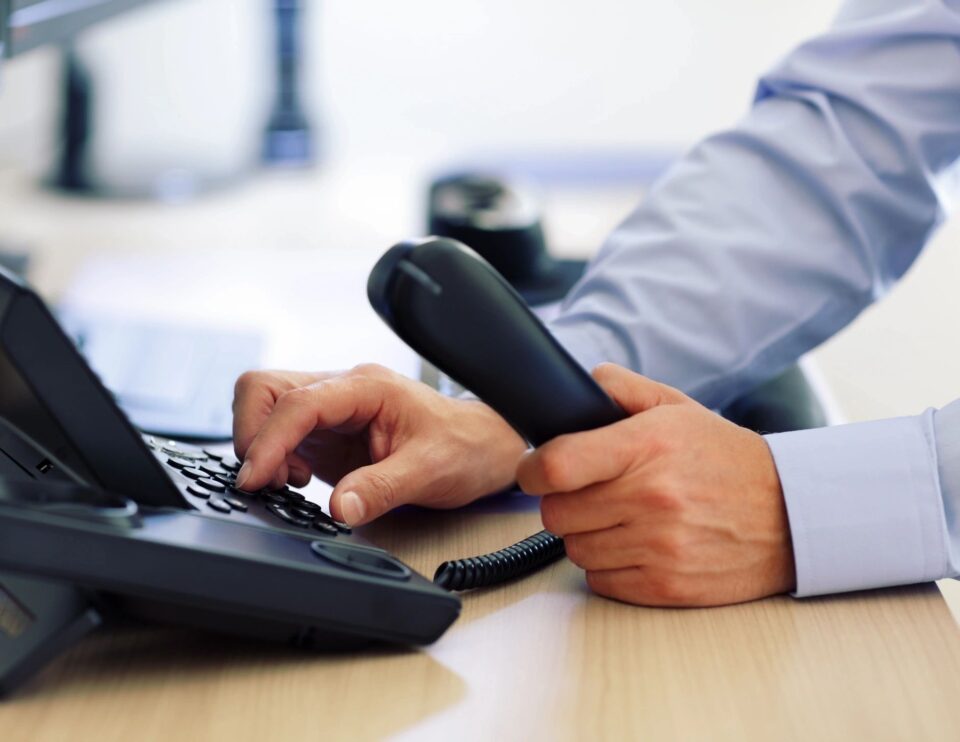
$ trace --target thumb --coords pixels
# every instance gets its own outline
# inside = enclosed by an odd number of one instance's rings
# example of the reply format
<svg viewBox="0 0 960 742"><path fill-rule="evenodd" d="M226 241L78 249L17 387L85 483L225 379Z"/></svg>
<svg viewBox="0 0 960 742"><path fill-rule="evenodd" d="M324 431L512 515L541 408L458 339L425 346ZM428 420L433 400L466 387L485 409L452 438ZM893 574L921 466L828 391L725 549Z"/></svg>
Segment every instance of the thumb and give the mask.
<svg viewBox="0 0 960 742"><path fill-rule="evenodd" d="M592 375L595 381L629 414L636 414L664 404L676 404L684 401L688 398L678 390L650 379L621 366L611 363L603 363L594 368Z"/></svg>
<svg viewBox="0 0 960 742"><path fill-rule="evenodd" d="M330 509L334 517L351 526L364 524L411 500L412 493L416 492L415 470L404 462L404 455L392 454L378 463L358 468L343 477L336 485L330 499Z"/></svg>

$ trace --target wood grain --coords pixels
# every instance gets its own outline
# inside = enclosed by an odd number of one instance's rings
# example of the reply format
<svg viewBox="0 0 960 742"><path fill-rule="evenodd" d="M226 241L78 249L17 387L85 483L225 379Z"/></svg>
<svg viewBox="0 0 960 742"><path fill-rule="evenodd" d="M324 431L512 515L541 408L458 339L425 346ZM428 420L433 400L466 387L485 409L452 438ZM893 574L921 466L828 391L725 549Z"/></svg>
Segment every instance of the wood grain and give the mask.
<svg viewBox="0 0 960 742"><path fill-rule="evenodd" d="M270 645L165 628L124 626L94 635L52 665L0 708L0 740L58 742L153 740L445 739L680 739L955 740L959 738L960 632L939 591L931 585L803 601L782 597L739 606L704 610L640 609L591 596L574 566L564 561L526 580L465 596L463 616L439 642L423 650L387 649L344 655L314 655ZM352 167L347 174L257 179L222 198L210 198L172 210L154 205L80 202L37 191L22 175L0 171L6 239L25 246L36 258L34 280L49 297L60 292L83 259L92 254L135 251L187 259L191 251L220 247L254 247L278 256L333 245L381 249L410 228L410 179ZM405 509L366 529L368 536L428 575L443 558L487 552L540 529L530 502L497 499L454 514ZM941 586L953 599L960 617L960 587L953 581ZM304 214L324 229L304 228Z"/></svg>
<svg viewBox="0 0 960 742"><path fill-rule="evenodd" d="M727 608L696 610L642 609L590 596L577 569L566 560L527 580L465 596L463 616L439 642L423 650L383 649L354 654L320 656L269 645L164 628L125 626L92 637L53 665L0 708L3 740L100 742L181 738L222 740L313 739L551 739L622 738L681 739L956 740L959 730L956 708L960 674L960 633L935 585L800 601L783 597ZM527 502L502 498L456 513L404 510L367 529L367 535L428 574L442 557L487 551L533 532L540 521Z"/></svg>

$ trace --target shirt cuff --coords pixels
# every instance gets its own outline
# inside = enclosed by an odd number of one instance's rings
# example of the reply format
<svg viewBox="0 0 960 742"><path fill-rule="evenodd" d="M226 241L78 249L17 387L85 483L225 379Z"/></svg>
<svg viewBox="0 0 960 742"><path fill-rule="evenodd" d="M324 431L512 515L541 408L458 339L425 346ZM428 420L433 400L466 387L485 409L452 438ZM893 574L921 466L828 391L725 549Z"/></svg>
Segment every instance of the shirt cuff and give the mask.
<svg viewBox="0 0 960 742"><path fill-rule="evenodd" d="M766 436L780 476L790 524L797 574L796 597L931 581L947 575L947 553L942 496L940 492L932 409L920 416L876 421Z"/></svg>

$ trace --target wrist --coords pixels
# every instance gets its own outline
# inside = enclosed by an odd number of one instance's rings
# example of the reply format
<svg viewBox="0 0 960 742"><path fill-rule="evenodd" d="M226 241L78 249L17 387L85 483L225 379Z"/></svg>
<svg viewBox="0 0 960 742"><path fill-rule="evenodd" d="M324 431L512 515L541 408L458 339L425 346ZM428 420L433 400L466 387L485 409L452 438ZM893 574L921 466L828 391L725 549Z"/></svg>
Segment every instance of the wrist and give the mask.
<svg viewBox="0 0 960 742"><path fill-rule="evenodd" d="M796 589L796 569L790 523L782 485L774 456L766 439L758 434L752 434L757 448L755 474L756 480L754 485L766 504L767 521L763 530L768 534L771 546L769 563L766 569L766 580L769 584L768 594L788 593Z"/></svg>
<svg viewBox="0 0 960 742"><path fill-rule="evenodd" d="M517 467L522 456L528 448L527 442L491 407L478 399L458 399L457 404L462 406L462 417L471 421L465 428L470 436L468 455L474 459L476 466L469 467L474 471L475 479L471 488L475 493L474 499L506 489L515 484Z"/></svg>

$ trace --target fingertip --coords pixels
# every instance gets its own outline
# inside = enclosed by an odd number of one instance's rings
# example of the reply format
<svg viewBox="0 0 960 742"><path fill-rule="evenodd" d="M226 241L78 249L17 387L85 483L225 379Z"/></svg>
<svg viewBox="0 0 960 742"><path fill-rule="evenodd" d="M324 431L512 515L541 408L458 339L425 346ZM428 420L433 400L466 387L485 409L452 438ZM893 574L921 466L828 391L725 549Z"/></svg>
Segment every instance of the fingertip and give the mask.
<svg viewBox="0 0 960 742"><path fill-rule="evenodd" d="M523 493L532 496L539 496L536 485L537 478L536 473L539 458L538 449L530 449L522 454L516 471L516 477L517 485Z"/></svg>
<svg viewBox="0 0 960 742"><path fill-rule="evenodd" d="M591 371L591 375L596 380L615 372L615 369L622 368L613 363L608 361L604 361L595 366Z"/></svg>
<svg viewBox="0 0 960 742"><path fill-rule="evenodd" d="M339 494L335 493L331 498L330 507L334 517L352 527L363 523L368 514L368 510L362 498L355 492L351 490Z"/></svg>
<svg viewBox="0 0 960 742"><path fill-rule="evenodd" d="M245 488L253 473L254 466L250 460L245 460L237 474L236 479L236 484L237 488L246 491Z"/></svg>

